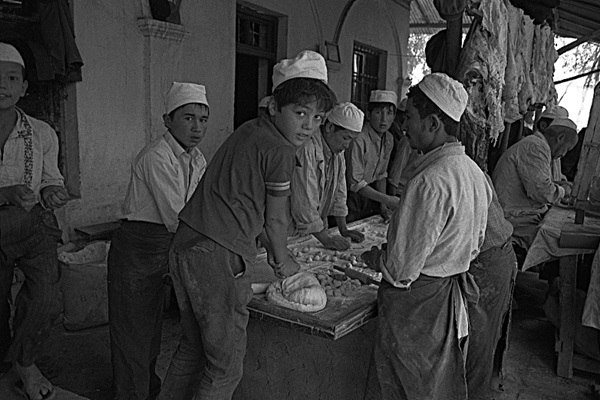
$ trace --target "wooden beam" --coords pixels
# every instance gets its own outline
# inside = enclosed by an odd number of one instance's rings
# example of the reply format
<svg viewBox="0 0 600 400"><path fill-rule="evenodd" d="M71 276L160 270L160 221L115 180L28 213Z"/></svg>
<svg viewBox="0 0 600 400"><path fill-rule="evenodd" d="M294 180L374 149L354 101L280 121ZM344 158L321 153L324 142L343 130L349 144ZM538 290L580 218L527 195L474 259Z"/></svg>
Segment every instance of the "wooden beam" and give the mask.
<svg viewBox="0 0 600 400"><path fill-rule="evenodd" d="M445 29L448 25L444 22L437 22L433 23L420 23L410 24L409 27L410 29L427 28L434 28ZM462 24L462 28L464 29L468 29L470 28L470 24Z"/></svg>
<svg viewBox="0 0 600 400"><path fill-rule="evenodd" d="M581 37L573 42L568 44L557 50L557 52L559 56L583 43L595 38L600 37L600 29L597 30L592 32L588 34Z"/></svg>

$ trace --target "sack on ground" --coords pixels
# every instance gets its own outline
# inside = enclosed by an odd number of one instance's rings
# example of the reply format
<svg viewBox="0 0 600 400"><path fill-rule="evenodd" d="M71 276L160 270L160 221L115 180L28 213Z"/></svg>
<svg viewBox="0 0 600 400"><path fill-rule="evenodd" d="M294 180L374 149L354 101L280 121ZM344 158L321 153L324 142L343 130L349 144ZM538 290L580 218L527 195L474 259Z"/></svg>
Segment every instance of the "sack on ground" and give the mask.
<svg viewBox="0 0 600 400"><path fill-rule="evenodd" d="M61 264L61 290L63 294L64 315L63 324L67 330L79 330L108 323L107 274L107 259L110 243L102 241L89 243L79 251L70 253L66 252L59 254L59 260Z"/></svg>

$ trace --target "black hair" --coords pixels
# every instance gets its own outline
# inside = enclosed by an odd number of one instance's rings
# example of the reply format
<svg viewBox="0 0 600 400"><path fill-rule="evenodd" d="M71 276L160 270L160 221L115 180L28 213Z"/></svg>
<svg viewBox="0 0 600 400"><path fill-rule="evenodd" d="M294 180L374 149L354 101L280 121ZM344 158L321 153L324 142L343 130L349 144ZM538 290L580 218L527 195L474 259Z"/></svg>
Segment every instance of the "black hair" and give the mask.
<svg viewBox="0 0 600 400"><path fill-rule="evenodd" d="M293 78L282 83L277 87L273 93L273 97L276 103L278 112L281 112L282 107L291 104L296 104L305 105L316 101L318 110L322 112L327 112L331 110L337 102L336 94L323 82L317 79L307 78Z"/></svg>
<svg viewBox="0 0 600 400"><path fill-rule="evenodd" d="M396 105L392 103L388 102L369 102L367 107L367 111L370 113L375 110L378 109L384 109L390 106L393 108L394 113L396 113L397 109Z"/></svg>
<svg viewBox="0 0 600 400"><path fill-rule="evenodd" d="M408 98L412 99L412 104L418 112L421 119L433 114L437 115L438 117L444 125L446 133L455 137L458 131L459 123L451 118L426 96L418 86L412 86L409 90L407 96Z"/></svg>
<svg viewBox="0 0 600 400"><path fill-rule="evenodd" d="M207 105L203 103L187 103L180 106L168 113L169 118L172 120L174 119L174 115L176 111L185 106L188 104L198 104L206 107L208 111L208 112L210 116L210 107Z"/></svg>

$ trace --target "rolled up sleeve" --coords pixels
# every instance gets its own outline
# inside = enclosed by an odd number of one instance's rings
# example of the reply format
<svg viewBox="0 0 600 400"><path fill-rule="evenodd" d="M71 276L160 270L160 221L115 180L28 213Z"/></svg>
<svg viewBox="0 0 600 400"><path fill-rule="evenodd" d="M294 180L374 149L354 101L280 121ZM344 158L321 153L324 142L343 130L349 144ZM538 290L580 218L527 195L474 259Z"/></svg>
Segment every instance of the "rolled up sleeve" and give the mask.
<svg viewBox="0 0 600 400"><path fill-rule="evenodd" d="M296 154L297 162L292 179L291 212L297 232L303 234L319 232L325 228L319 212L319 180L317 175L318 163L311 153L302 148Z"/></svg>
<svg viewBox="0 0 600 400"><path fill-rule="evenodd" d="M366 163L365 157L366 151L364 141L359 137L351 142L349 148L345 151L346 159L346 176L348 188L353 192L357 192L368 185L365 179L364 180Z"/></svg>
<svg viewBox="0 0 600 400"><path fill-rule="evenodd" d="M346 166L344 157L339 157L340 161L339 171L337 178L337 189L334 195L334 199L330 215L337 217L345 217L348 215L347 198L347 190L345 174Z"/></svg>

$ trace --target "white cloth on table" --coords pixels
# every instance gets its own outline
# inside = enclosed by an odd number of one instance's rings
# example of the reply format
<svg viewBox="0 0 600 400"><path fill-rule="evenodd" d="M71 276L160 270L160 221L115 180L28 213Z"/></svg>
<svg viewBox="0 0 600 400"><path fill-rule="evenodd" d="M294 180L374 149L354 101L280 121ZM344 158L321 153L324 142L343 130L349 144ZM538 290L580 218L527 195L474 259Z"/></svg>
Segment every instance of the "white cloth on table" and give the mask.
<svg viewBox="0 0 600 400"><path fill-rule="evenodd" d="M559 242L561 231L567 224L574 224L575 216L575 211L555 205L547 212L539 226L539 229L528 252L522 268L525 271L544 262L557 258L569 255L594 253L595 250L576 248L566 248L560 247ZM586 220L586 225L592 225L600 229L600 220L587 217Z"/></svg>

